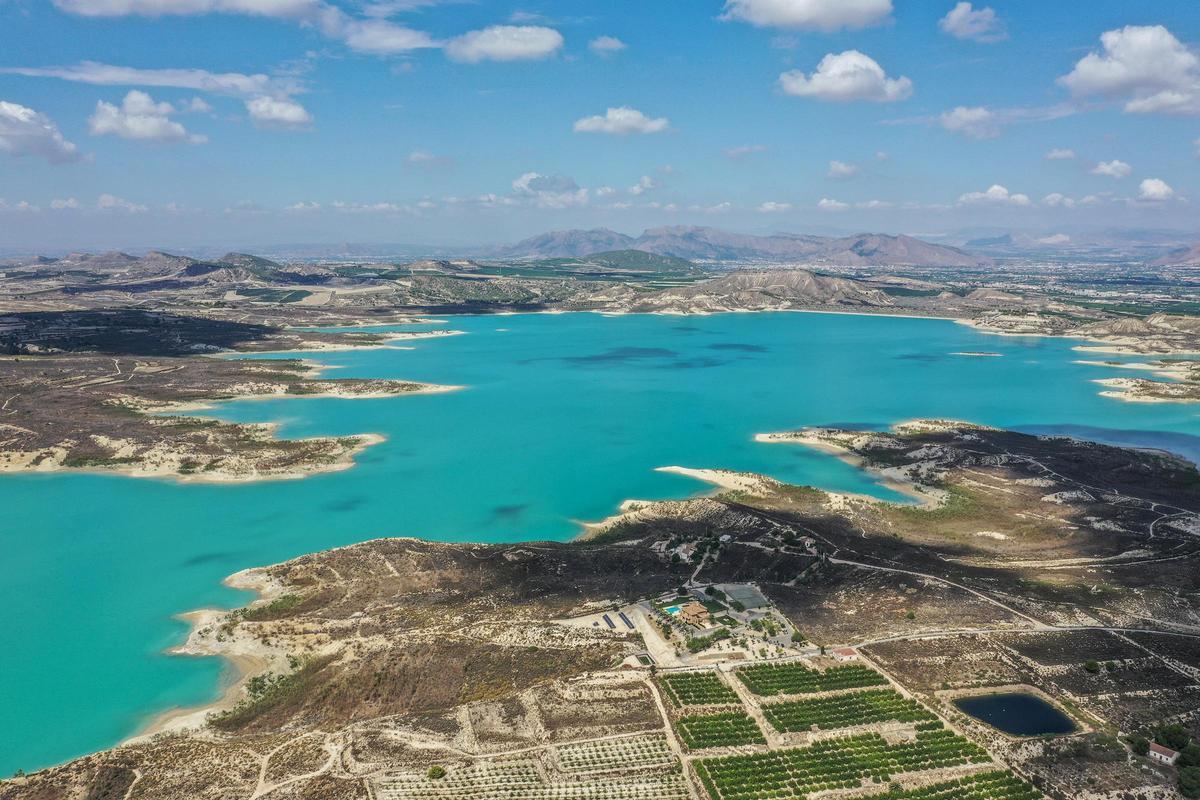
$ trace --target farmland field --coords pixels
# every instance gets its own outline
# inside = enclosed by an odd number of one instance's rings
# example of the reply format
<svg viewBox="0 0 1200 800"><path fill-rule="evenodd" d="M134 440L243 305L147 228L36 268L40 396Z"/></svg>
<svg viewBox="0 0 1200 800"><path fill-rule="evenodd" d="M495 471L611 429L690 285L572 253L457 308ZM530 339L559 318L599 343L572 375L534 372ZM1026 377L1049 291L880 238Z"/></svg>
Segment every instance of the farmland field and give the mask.
<svg viewBox="0 0 1200 800"><path fill-rule="evenodd" d="M736 670L737 676L750 691L759 696L767 696L783 694L804 694L863 687L884 685L888 682L879 672L861 665L835 666L821 672L798 663L762 664Z"/></svg>

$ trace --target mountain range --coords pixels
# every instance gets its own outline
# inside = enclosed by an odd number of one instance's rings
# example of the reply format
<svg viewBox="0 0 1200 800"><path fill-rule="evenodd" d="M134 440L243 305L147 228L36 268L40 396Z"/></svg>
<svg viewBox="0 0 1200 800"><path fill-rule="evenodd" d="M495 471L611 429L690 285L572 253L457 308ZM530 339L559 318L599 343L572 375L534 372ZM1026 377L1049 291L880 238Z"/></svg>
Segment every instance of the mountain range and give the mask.
<svg viewBox="0 0 1200 800"><path fill-rule="evenodd" d="M923 266L964 267L985 266L992 263L990 258L975 255L957 248L930 243L905 235L865 234L843 237L828 237L794 234L759 236L735 233L708 227L667 226L645 230L638 238L607 229L556 231L535 236L494 251L491 255L504 258L550 258L586 256L599 251L638 250L685 259L718 261L749 260L793 261L838 266Z"/></svg>

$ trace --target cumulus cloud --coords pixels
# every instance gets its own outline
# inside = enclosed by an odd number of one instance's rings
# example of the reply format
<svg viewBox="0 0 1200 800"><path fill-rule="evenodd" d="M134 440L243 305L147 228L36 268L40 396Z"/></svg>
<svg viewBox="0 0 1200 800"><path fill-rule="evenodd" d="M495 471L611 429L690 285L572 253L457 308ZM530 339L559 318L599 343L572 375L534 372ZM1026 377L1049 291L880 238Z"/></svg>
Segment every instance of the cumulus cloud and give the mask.
<svg viewBox="0 0 1200 800"><path fill-rule="evenodd" d="M426 168L430 168L448 166L453 164L453 159L446 156L438 155L428 151L418 149L410 152L405 158L405 162L411 166Z"/></svg>
<svg viewBox="0 0 1200 800"><path fill-rule="evenodd" d="M889 78L881 66L870 57L856 50L849 50L838 54L829 53L823 58L814 72L808 75L798 69L785 72L779 76L779 84L783 91L789 95L813 98L826 101L845 102L857 101L892 102L906 99L911 96L913 89L911 80L906 77Z"/></svg>
<svg viewBox="0 0 1200 800"><path fill-rule="evenodd" d="M86 61L72 66L37 68L0 68L0 74L15 74L33 77L48 77L94 85L157 87L187 89L243 99L252 118L257 122L286 127L310 124L311 116L293 96L303 91L302 87L293 78L268 76L264 74L215 73L199 69L141 69ZM200 99L201 107L191 103L189 110L207 109L209 105Z"/></svg>
<svg viewBox="0 0 1200 800"><path fill-rule="evenodd" d="M1070 73L1057 81L1077 96L1098 96L1125 100L1124 111L1132 113L1200 114L1200 56L1182 43L1164 26L1128 26L1101 34L1101 50L1091 52L1078 61Z"/></svg>
<svg viewBox="0 0 1200 800"><path fill-rule="evenodd" d="M289 98L280 98L263 96L247 100L245 106L252 120L259 125L269 127L277 127L294 128L307 126L313 121L309 112L300 104Z"/></svg>
<svg viewBox="0 0 1200 800"><path fill-rule="evenodd" d="M822 198L818 201L817 206L820 210L838 212L847 210L851 207L850 204L830 198Z"/></svg>
<svg viewBox="0 0 1200 800"><path fill-rule="evenodd" d="M81 157L76 146L62 135L57 126L49 117L42 113L18 104L0 100L0 150L15 156L37 156L55 164L78 161Z"/></svg>
<svg viewBox="0 0 1200 800"><path fill-rule="evenodd" d="M952 110L941 114L939 118L939 124L947 131L978 139L987 139L994 138L1000 135L1000 122L996 115L986 107L970 107L958 106Z"/></svg>
<svg viewBox="0 0 1200 800"><path fill-rule="evenodd" d="M757 207L757 211L761 213L779 213L791 210L792 204L785 202L767 201L762 203Z"/></svg>
<svg viewBox="0 0 1200 800"><path fill-rule="evenodd" d="M1046 195L1042 200L1042 204L1048 207L1063 208L1072 208L1076 205L1075 200L1061 193L1055 192Z"/></svg>
<svg viewBox="0 0 1200 800"><path fill-rule="evenodd" d="M659 182L647 175L643 175L636 184L629 188L629 193L633 195L638 196L655 189L660 186Z"/></svg>
<svg viewBox="0 0 1200 800"><path fill-rule="evenodd" d="M511 183L515 197L531 202L538 208L561 209L588 204L588 189L579 187L571 177L559 175L545 175L535 172L526 172Z"/></svg>
<svg viewBox="0 0 1200 800"><path fill-rule="evenodd" d="M52 210L74 210L80 208L80 202L74 197L56 198L51 201L50 206Z"/></svg>
<svg viewBox="0 0 1200 800"><path fill-rule="evenodd" d="M594 53L601 55L609 55L626 49L627 45L620 39L612 36L602 35L591 40L588 45L589 49Z"/></svg>
<svg viewBox="0 0 1200 800"><path fill-rule="evenodd" d="M1044 157L1047 160L1072 160L1076 158L1075 150L1062 148L1055 148L1048 151L1047 152Z"/></svg>
<svg viewBox="0 0 1200 800"><path fill-rule="evenodd" d="M107 211L118 211L130 213L143 213L147 211L148 207L144 205L135 203L111 194L106 193L100 195L95 206L99 209Z"/></svg>
<svg viewBox="0 0 1200 800"><path fill-rule="evenodd" d="M180 111L184 113L190 113L207 114L212 113L213 109L211 105L203 99L197 96L192 98L180 107Z"/></svg>
<svg viewBox="0 0 1200 800"><path fill-rule="evenodd" d="M1174 189L1163 180L1156 178L1148 178L1140 182L1139 189L1139 199L1144 201L1155 202L1161 202L1166 201L1174 197L1175 193Z"/></svg>
<svg viewBox="0 0 1200 800"><path fill-rule="evenodd" d="M958 202L962 204L988 204L1022 206L1028 206L1032 203L1027 195L1018 193L1010 193L1006 187L995 183L984 192L971 192L960 195Z"/></svg>
<svg viewBox="0 0 1200 800"><path fill-rule="evenodd" d="M555 29L539 26L522 26L496 25L480 30L472 31L455 38L446 43L445 49L447 56L453 60L466 63L479 63L483 61L510 61L543 59L555 54L563 45L563 36Z"/></svg>
<svg viewBox="0 0 1200 800"><path fill-rule="evenodd" d="M767 149L765 145L757 144L749 144L727 148L724 152L727 157L733 160L739 160L749 155L757 153L765 152Z"/></svg>
<svg viewBox="0 0 1200 800"><path fill-rule="evenodd" d="M843 29L857 29L884 23L892 12L892 0L727 0L721 19L743 21L759 27L772 27L803 30L833 31Z"/></svg>
<svg viewBox="0 0 1200 800"><path fill-rule="evenodd" d="M603 116L597 115L583 118L576 121L573 126L573 130L578 133L601 133L617 135L661 133L669 128L669 120L665 118L650 118L639 110L624 106L608 108Z"/></svg>
<svg viewBox="0 0 1200 800"><path fill-rule="evenodd" d="M285 207L284 210L291 213L307 213L321 210L321 204L314 201L301 201Z"/></svg>
<svg viewBox="0 0 1200 800"><path fill-rule="evenodd" d="M1110 161L1097 163L1091 170L1092 174L1105 176L1120 179L1129 176L1133 170L1130 165L1122 161L1114 159Z"/></svg>
<svg viewBox="0 0 1200 800"><path fill-rule="evenodd" d="M94 113L88 120L89 130L93 136L114 135L127 139L165 143L176 142L202 143L207 141L206 137L189 133L182 124L169 118L176 111L169 102L155 102L149 94L138 90L131 90L125 97L120 107L103 101L98 102Z"/></svg>
<svg viewBox="0 0 1200 800"><path fill-rule="evenodd" d="M974 9L970 2L958 2L939 22L939 29L955 38L987 43L1000 41L1007 38L1005 27L991 7Z"/></svg>
<svg viewBox="0 0 1200 800"><path fill-rule="evenodd" d="M852 178L856 176L860 173L860 169L857 165L835 160L830 160L827 173L827 177L838 180L844 180Z"/></svg>

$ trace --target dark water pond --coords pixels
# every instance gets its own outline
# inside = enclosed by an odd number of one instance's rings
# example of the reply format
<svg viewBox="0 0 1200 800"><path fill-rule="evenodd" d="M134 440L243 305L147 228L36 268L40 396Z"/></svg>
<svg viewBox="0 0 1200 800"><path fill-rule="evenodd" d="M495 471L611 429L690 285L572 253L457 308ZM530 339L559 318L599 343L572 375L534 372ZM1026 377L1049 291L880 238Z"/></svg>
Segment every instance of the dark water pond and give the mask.
<svg viewBox="0 0 1200 800"><path fill-rule="evenodd" d="M954 705L961 711L1006 733L1017 736L1031 736L1069 733L1076 730L1076 725L1069 717L1053 705L1035 695L1022 692L1009 692L961 698L954 701Z"/></svg>

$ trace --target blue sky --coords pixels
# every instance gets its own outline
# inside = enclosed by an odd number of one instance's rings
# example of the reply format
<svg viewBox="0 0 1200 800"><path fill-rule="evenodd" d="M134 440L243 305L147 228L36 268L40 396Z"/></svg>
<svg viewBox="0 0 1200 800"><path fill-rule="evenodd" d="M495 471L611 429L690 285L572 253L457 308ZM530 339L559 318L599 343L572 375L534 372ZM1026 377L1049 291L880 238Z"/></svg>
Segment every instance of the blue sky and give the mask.
<svg viewBox="0 0 1200 800"><path fill-rule="evenodd" d="M602 225L629 232L660 224L702 224L748 231L872 230L932 235L988 225L1030 230L1049 239L1100 226L1196 229L1200 136L1200 19L1193 0L1133 4L1114 0L973 3L899 0L814 0L471 2L423 0L0 0L0 248L42 248L354 241L466 244L510 240L549 229Z"/></svg>

